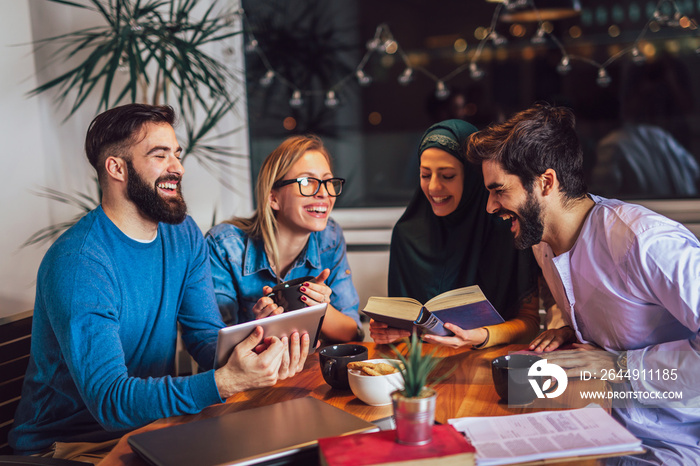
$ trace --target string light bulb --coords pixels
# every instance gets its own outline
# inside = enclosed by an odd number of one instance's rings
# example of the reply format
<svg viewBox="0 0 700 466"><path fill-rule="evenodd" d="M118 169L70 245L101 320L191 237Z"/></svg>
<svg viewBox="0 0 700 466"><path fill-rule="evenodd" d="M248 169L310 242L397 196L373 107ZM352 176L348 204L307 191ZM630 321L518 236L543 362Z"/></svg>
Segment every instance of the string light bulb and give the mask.
<svg viewBox="0 0 700 466"><path fill-rule="evenodd" d="M601 87L606 87L611 83L611 79L605 68L601 67L598 71L598 75L596 79L596 83Z"/></svg>
<svg viewBox="0 0 700 466"><path fill-rule="evenodd" d="M669 19L666 24L671 27L677 28L681 27L681 13L676 8L676 10L673 16L673 19Z"/></svg>
<svg viewBox="0 0 700 466"><path fill-rule="evenodd" d="M469 67L469 71L471 79L477 81L484 77L484 72L476 63L472 62Z"/></svg>
<svg viewBox="0 0 700 466"><path fill-rule="evenodd" d="M564 76L568 74L571 70L572 66L571 66L569 57L570 56L566 55L562 57L562 58L558 65L556 67L557 72L561 75Z"/></svg>
<svg viewBox="0 0 700 466"><path fill-rule="evenodd" d="M326 95L326 97L324 103L327 108L331 109L335 108L339 105L339 101L335 94L334 90L329 90Z"/></svg>
<svg viewBox="0 0 700 466"><path fill-rule="evenodd" d="M382 44L380 48L381 51L390 55L395 54L398 50L398 46L397 42L393 39L389 39Z"/></svg>
<svg viewBox="0 0 700 466"><path fill-rule="evenodd" d="M407 67L401 74L398 79L398 82L402 85L407 85L411 82L413 81L413 70L411 67Z"/></svg>
<svg viewBox="0 0 700 466"><path fill-rule="evenodd" d="M523 7L527 5L527 0L504 0L505 6L508 11Z"/></svg>
<svg viewBox="0 0 700 466"><path fill-rule="evenodd" d="M503 36L494 31L492 31L489 35L489 37L492 42L494 46L499 47L506 45L509 41Z"/></svg>
<svg viewBox="0 0 700 466"><path fill-rule="evenodd" d="M299 108L303 106L304 102L301 92L299 89L295 89L293 93L291 98L289 102L289 105L293 108Z"/></svg>
<svg viewBox="0 0 700 466"><path fill-rule="evenodd" d="M257 50L258 46L259 45L257 40L255 39L251 39L245 46L245 51L249 53L255 52Z"/></svg>
<svg viewBox="0 0 700 466"><path fill-rule="evenodd" d="M368 86L372 81L372 77L369 76L365 74L363 70L359 69L356 72L356 77L358 81L359 84L364 87Z"/></svg>
<svg viewBox="0 0 700 466"><path fill-rule="evenodd" d="M545 36L546 32L543 25L540 25L535 35L535 36L532 37L531 42L534 45L541 45L546 43L546 38Z"/></svg>
<svg viewBox="0 0 700 466"><path fill-rule="evenodd" d="M658 9L654 11L653 16L654 20L661 25L675 28L680 27L680 23L681 15L677 8L672 17L663 13Z"/></svg>
<svg viewBox="0 0 700 466"><path fill-rule="evenodd" d="M646 62L646 58L645 55L640 52L639 48L635 46L636 47L633 47L631 52L632 58L633 63L640 65Z"/></svg>
<svg viewBox="0 0 700 466"><path fill-rule="evenodd" d="M272 70L268 70L262 78L260 78L259 83L262 87L266 88L270 86L272 83L275 76L275 72Z"/></svg>
<svg viewBox="0 0 700 466"><path fill-rule="evenodd" d="M367 50L372 51L376 51L380 46L381 42L379 38L376 37L366 42L366 46Z"/></svg>
<svg viewBox="0 0 700 466"><path fill-rule="evenodd" d="M654 12L652 16L655 21L661 25L672 27L677 27L680 25L680 21L681 15L677 8L675 10L673 16L663 13L658 7Z"/></svg>
<svg viewBox="0 0 700 466"><path fill-rule="evenodd" d="M440 100L444 100L448 98L450 94L450 90L446 88L446 87L443 81L439 80L436 84L435 96Z"/></svg>
<svg viewBox="0 0 700 466"><path fill-rule="evenodd" d="M482 49L486 42L491 41L495 47L508 43L507 38L495 31L495 26L498 21L509 21L505 18L513 10L527 5L535 12L539 25L534 35L530 40L532 44L539 45L551 41L560 51L562 56L555 70L561 75L566 75L572 70L571 59L577 59L598 68L596 83L602 87L607 87L612 81L605 68L628 52L635 63L642 63L648 59L640 49L645 33L638 36L632 47L625 50L626 53L618 53L602 65L586 57L570 55L557 38L552 35L551 24L542 16L543 10L537 8L532 0L488 0L502 2L508 14L502 14L502 8L495 9L490 28L478 28L486 33L477 35L480 43L468 67L461 66L445 77L450 80L468 68L471 79L477 81L487 74L477 64L482 54ZM346 80L354 75L361 86L369 86L373 81L372 77L365 74L364 69L372 53L400 53L406 67L397 80L402 85L408 85L414 78L414 71L421 72L436 83L436 97L445 99L451 94L445 86L444 81L421 67L412 68L386 24L381 24L376 29L374 37L366 42L367 50L354 72L349 73L332 86L333 90L326 93L324 102L330 107L338 105L335 93L341 90ZM267 66L266 74L258 80L262 86L269 86L277 77L280 83L293 91L290 106L299 107L304 104L303 94L313 94L317 92L298 89L295 84L273 69L258 42L250 32L249 40L244 47L246 52L256 52ZM671 4L673 14L665 14L658 5L647 23L645 31L656 32L663 26L679 27L693 31L698 31L697 21L682 14L674 0L662 0ZM243 21L248 21L242 9L233 14L240 14ZM131 28L136 31L143 30L137 23ZM120 69L126 65L126 60L120 60ZM694 52L700 56L700 46Z"/></svg>

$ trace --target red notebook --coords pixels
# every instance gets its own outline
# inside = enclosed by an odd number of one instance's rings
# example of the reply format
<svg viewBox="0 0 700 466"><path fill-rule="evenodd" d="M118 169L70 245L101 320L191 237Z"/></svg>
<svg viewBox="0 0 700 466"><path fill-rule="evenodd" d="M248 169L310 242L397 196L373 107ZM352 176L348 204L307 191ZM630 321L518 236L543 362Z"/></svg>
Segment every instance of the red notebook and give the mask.
<svg viewBox="0 0 700 466"><path fill-rule="evenodd" d="M438 425L433 427L433 441L426 445L416 446L410 446L397 443L395 431L391 430L377 432L325 438L318 439L319 452L322 465L331 466L395 465L393 464L410 465L434 464L439 459L439 465L475 465L475 449L462 434L458 432L450 425Z"/></svg>

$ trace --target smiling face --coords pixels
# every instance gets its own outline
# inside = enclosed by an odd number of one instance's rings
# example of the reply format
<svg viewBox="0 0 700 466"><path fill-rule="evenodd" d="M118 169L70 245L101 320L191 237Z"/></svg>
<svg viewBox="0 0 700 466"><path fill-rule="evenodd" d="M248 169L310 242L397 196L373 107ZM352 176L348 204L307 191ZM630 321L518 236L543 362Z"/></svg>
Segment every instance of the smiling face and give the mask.
<svg viewBox="0 0 700 466"><path fill-rule="evenodd" d="M156 222L181 223L186 218L187 207L181 193L181 178L184 173L184 169L180 162L181 149L178 143L172 126L165 124L146 123L142 130L142 138L130 148L130 158L126 159L127 171L127 196L145 216Z"/></svg>
<svg viewBox="0 0 700 466"><path fill-rule="evenodd" d="M422 152L420 159L420 173L421 189L430 203L435 215L440 217L448 215L455 211L461 199L463 193L464 173L464 165L455 157L446 151L432 147Z"/></svg>
<svg viewBox="0 0 700 466"><path fill-rule="evenodd" d="M489 197L487 205L487 211L511 222L511 233L513 234L515 247L519 249L525 249L539 243L542 239L544 232L544 225L541 205L538 200L535 192L529 193L523 186L518 176L508 173L495 161L485 161L482 166L485 185L489 192Z"/></svg>
<svg viewBox="0 0 700 466"><path fill-rule="evenodd" d="M294 232L304 234L325 229L330 214L335 203L335 198L328 195L326 188L322 185L316 195L308 197L301 195L298 183L293 183L288 185L273 189L270 195L270 206L274 210L279 227ZM303 177L311 177L323 180L329 179L333 177L329 163L325 156L320 152L311 150L307 152L296 161L282 179L287 180Z"/></svg>

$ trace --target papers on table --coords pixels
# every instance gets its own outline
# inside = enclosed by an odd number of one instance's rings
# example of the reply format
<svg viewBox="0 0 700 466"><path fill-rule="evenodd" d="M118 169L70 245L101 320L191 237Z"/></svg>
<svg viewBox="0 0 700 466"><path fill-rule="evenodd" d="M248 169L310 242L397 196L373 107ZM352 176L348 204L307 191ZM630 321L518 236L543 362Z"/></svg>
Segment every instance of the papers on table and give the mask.
<svg viewBox="0 0 700 466"><path fill-rule="evenodd" d="M582 409L539 412L508 416L480 417L451 419L447 421L467 437L476 449L477 466L485 466L507 464L568 457L593 455L610 456L643 452L641 442L610 416L604 409L597 405L591 405Z"/></svg>

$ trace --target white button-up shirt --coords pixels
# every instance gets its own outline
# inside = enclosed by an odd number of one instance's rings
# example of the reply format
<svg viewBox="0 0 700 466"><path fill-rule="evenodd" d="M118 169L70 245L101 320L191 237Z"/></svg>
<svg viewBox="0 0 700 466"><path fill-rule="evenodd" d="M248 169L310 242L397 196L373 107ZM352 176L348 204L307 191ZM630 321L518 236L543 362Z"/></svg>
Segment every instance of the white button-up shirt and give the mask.
<svg viewBox="0 0 700 466"><path fill-rule="evenodd" d="M572 327L581 342L595 344L608 351L615 352L627 351L629 370L637 370L638 378L631 378L631 389L641 392L680 391L684 394L682 400L639 399L626 402L625 408L615 410L618 417L637 437L653 439L647 448L654 451L656 441L686 446L680 449L683 458L700 461L700 241L682 225L640 206L591 195L596 204L587 217L575 245L567 252L555 257L549 244L543 242L533 247L534 254L566 323ZM669 380L648 376L650 370L676 369L677 379ZM656 458L671 461L662 450Z"/></svg>

